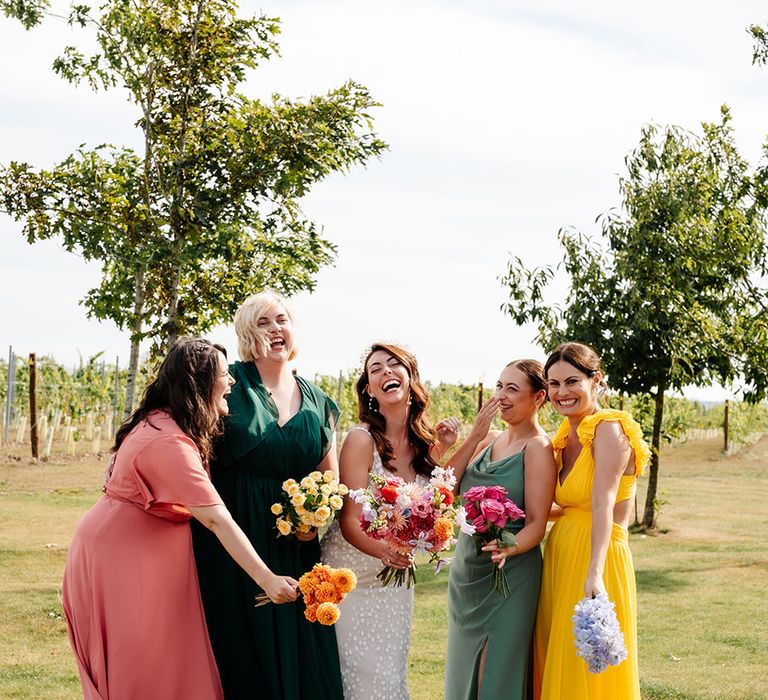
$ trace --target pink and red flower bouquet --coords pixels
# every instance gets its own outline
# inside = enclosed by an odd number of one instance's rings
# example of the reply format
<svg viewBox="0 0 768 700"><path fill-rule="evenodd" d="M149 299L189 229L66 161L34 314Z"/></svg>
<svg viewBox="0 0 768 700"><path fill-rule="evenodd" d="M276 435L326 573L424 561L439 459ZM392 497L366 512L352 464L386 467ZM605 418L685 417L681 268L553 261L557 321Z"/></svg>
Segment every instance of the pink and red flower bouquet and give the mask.
<svg viewBox="0 0 768 700"><path fill-rule="evenodd" d="M470 534L464 508L454 503L454 489L456 480L452 468L435 467L427 487L407 482L397 476L385 477L371 473L369 488L350 491L350 497L362 506L360 521L361 529L371 538L385 541L390 548L402 554L429 554L432 562L440 561L439 553L449 548L455 543L454 528L458 526ZM405 569L397 569L386 566L377 575L384 585L412 585L416 582L415 566Z"/></svg>
<svg viewBox="0 0 768 700"><path fill-rule="evenodd" d="M478 557L483 554L482 547L495 539L500 549L518 545L513 533L505 527L508 523L525 518L525 514L513 501L508 498L506 489L498 485L486 487L479 486L468 489L462 496L466 504L466 516L474 531L473 537L475 541ZM507 597L510 592L503 570L495 565L492 578L493 589Z"/></svg>

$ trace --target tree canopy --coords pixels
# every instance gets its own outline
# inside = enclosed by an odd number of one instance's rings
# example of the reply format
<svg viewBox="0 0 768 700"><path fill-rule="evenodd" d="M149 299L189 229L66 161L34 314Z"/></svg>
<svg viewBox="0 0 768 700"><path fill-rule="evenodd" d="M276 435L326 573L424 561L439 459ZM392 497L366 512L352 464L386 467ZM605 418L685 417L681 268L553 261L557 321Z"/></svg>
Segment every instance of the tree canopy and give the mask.
<svg viewBox="0 0 768 700"><path fill-rule="evenodd" d="M654 452L643 524L654 527L659 443L665 391L693 385L726 384L743 378L745 397L755 400L764 397L768 386L768 365L754 366L754 340L766 335L765 305L768 298L763 282L766 256L765 213L755 195L755 180L735 147L728 109L723 106L720 124L704 124L701 136L673 127L645 126L638 147L626 159L627 174L620 180L622 207L600 217L602 228L600 242L566 228L559 235L564 254L562 266L570 279L570 290L563 306L550 305L544 300L545 287L555 273L552 266L529 270L519 258L512 259L502 280L510 295L504 310L518 323L537 322L539 342L547 351L563 340L577 340L592 345L602 357L611 386L624 393L649 393L656 399L652 441Z"/></svg>
<svg viewBox="0 0 768 700"><path fill-rule="evenodd" d="M87 82L93 90L122 88L137 111L137 123L145 138L142 154L121 147L82 148L52 168L43 171L26 162L0 166L2 209L21 222L29 242L59 236L67 249L102 263L103 281L82 300L90 314L132 331L132 365L136 369L140 339L152 337L158 350L181 334L199 334L229 319L244 297L267 285L288 294L313 288L316 271L332 262L336 248L302 212L301 199L318 180L380 155L387 145L375 135L370 110L377 105L365 87L350 80L320 96L295 101L275 94L270 103L250 98L238 91L249 71L278 54L279 20L269 17L239 18L233 0L108 0L97 7L76 3L65 15L70 24L82 27L95 38L98 49L90 55L73 46L65 47L52 69L70 83ZM1 0L0 8L29 28L56 14L46 0Z"/></svg>

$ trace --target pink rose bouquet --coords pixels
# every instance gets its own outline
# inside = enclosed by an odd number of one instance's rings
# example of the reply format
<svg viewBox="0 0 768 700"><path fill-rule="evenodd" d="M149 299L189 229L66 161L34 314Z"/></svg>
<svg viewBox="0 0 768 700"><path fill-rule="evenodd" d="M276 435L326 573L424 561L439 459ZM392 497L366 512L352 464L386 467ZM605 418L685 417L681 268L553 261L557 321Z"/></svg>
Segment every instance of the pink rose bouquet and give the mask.
<svg viewBox="0 0 768 700"><path fill-rule="evenodd" d="M474 537L478 557L483 554L482 547L495 539L500 549L518 545L513 533L506 528L508 523L524 518L525 514L513 501L508 498L506 489L497 485L487 487L472 487L462 495L466 505L466 516L474 531ZM503 570L495 565L492 580L494 590L508 596L510 592Z"/></svg>
<svg viewBox="0 0 768 700"><path fill-rule="evenodd" d="M451 468L436 467L433 471L429 483L426 487L407 482L396 476L384 477L371 473L369 488L350 491L350 497L362 506L360 521L361 529L371 538L385 541L390 548L402 554L429 554L432 562L439 562L439 553L449 548L455 543L454 530L456 525L469 533L464 508L455 503L453 491L456 479ZM415 567L396 569L386 566L377 575L384 585L413 585L416 580Z"/></svg>

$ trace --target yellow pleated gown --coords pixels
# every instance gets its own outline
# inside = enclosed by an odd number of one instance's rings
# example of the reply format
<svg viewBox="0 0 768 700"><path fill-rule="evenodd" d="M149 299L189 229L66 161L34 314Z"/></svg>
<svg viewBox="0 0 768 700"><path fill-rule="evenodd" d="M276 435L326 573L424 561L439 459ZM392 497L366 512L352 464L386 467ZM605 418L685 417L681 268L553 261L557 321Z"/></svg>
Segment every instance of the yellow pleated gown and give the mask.
<svg viewBox="0 0 768 700"><path fill-rule="evenodd" d="M628 437L635 456L636 474L622 477L617 494L617 502L634 497L637 475L641 474L650 456L639 425L625 412L603 408L582 420L576 432L583 448L562 484L557 480L555 501L564 511L552 528L545 546L542 582L534 639L534 678L535 697L544 700L640 700L637 653L636 594L635 578L626 529L614 523L606 558L603 579L610 600L614 603L628 654L625 661L598 674L589 673L586 661L576 656L572 618L575 606L584 596L584 585L591 552L591 505L594 465L591 447L597 425L605 420L619 422ZM562 451L568 441L569 423L565 419L553 441L559 471L562 467Z"/></svg>

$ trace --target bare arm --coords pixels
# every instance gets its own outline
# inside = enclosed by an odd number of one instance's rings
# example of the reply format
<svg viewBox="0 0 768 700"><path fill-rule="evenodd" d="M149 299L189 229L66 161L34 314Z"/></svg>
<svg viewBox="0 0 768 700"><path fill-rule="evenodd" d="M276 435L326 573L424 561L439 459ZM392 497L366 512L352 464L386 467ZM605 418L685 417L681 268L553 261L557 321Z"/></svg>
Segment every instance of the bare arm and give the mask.
<svg viewBox="0 0 768 700"><path fill-rule="evenodd" d="M334 435L329 450L321 461L317 466L317 470L323 472L330 470L338 477L339 475L339 463L336 446L336 436Z"/></svg>
<svg viewBox="0 0 768 700"><path fill-rule="evenodd" d="M457 449L449 461L448 466L452 467L456 476L456 490L457 494L465 470L469 463L481 450L485 448L498 433L494 431L489 435L490 426L498 408L499 400L494 396L483 405L478 413L468 436Z"/></svg>
<svg viewBox="0 0 768 700"><path fill-rule="evenodd" d="M525 449L525 525L516 536L517 546L498 549L494 541L483 547L483 550L493 552L491 558L501 569L504 565L507 557L514 556L526 552L539 544L544 536L554 494L556 474L554 455L550 441L543 435L530 441Z"/></svg>
<svg viewBox="0 0 768 700"><path fill-rule="evenodd" d="M595 466L592 494L591 554L585 584L585 595L589 597L606 592L602 577L613 524L613 514L617 492L621 477L627 466L631 453L630 444L619 423L605 420L597 426L592 448Z"/></svg>
<svg viewBox="0 0 768 700"><path fill-rule="evenodd" d="M346 540L360 551L381 560L386 565L398 568L406 568L412 564L411 558L390 550L383 541L375 540L365 534L361 528L359 519L363 507L346 495L340 518L341 532ZM373 440L369 434L361 430L353 430L346 437L340 454L340 469L342 482L352 490L368 487L368 475L372 466L374 445Z"/></svg>
<svg viewBox="0 0 768 700"><path fill-rule="evenodd" d="M193 517L214 533L229 554L243 569L265 592L275 604L296 600L298 583L290 577L276 575L270 570L259 556L244 533L232 518L226 507L222 505L186 507Z"/></svg>
<svg viewBox="0 0 768 700"><path fill-rule="evenodd" d="M549 521L554 521L561 517L562 513L562 508L558 504L553 501L550 510L549 517ZM557 477L557 471L556 473L556 479Z"/></svg>

